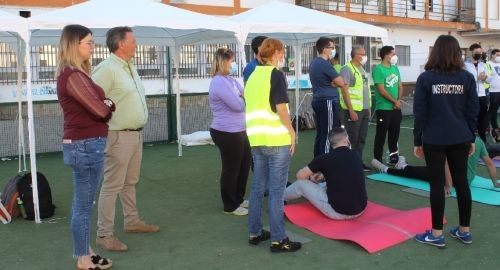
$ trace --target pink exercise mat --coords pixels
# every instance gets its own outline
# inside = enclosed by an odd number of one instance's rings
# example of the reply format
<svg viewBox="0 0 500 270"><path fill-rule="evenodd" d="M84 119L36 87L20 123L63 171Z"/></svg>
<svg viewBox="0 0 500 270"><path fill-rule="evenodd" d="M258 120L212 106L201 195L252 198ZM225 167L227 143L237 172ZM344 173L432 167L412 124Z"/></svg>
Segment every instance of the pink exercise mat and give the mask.
<svg viewBox="0 0 500 270"><path fill-rule="evenodd" d="M354 220L333 220L328 218L308 202L304 203L285 205L285 213L289 220L296 225L307 229L321 236L332 239L341 240L349 240L355 242L371 253L377 252L381 250L403 242L414 237L416 233L421 233L426 230L431 228L431 213L430 208L422 208L406 211L397 210L381 205L369 201L367 207L363 214Z"/></svg>

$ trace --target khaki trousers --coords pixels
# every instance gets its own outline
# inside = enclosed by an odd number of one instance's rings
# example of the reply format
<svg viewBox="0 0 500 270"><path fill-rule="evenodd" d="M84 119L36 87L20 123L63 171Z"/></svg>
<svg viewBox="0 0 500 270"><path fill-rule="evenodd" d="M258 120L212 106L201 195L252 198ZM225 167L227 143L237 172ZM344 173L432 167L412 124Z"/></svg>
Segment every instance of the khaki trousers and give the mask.
<svg viewBox="0 0 500 270"><path fill-rule="evenodd" d="M109 236L114 234L114 225L116 201L118 195L123 209L124 221L124 225L132 225L140 220L136 204L136 185L139 180L141 166L143 142L142 132L136 131L113 131L109 130L105 152L104 178L100 193L98 204L98 223L97 236Z"/></svg>

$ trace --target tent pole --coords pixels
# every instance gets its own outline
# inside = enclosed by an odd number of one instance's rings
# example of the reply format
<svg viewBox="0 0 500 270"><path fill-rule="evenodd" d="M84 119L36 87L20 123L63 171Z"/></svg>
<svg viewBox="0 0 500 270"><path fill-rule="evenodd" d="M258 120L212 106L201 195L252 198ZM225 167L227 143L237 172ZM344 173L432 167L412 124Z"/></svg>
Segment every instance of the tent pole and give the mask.
<svg viewBox="0 0 500 270"><path fill-rule="evenodd" d="M177 45L174 46L174 51L173 56L174 56L175 78L175 82L174 84L176 96L176 122L177 132L178 152L178 156L182 156L182 146L181 142L182 130L181 126L180 105L181 107L180 101L181 103L180 94L180 87L179 80L180 82L179 73L179 63L180 51L181 47Z"/></svg>
<svg viewBox="0 0 500 270"><path fill-rule="evenodd" d="M27 171L26 162L26 154L24 136L24 126L22 114L22 103L23 95L22 91L23 85L22 76L25 65L23 60L24 52L23 43L22 39L18 38L17 51L17 66L18 64L17 71L18 71L17 84L18 115L18 173L21 173L23 171Z"/></svg>
<svg viewBox="0 0 500 270"><path fill-rule="evenodd" d="M296 135L296 144L298 144L299 136L299 130L298 128L299 118L300 95L299 97L300 91L300 80L302 68L301 65L301 48L302 46L303 45L299 44L294 46L295 62L295 113Z"/></svg>

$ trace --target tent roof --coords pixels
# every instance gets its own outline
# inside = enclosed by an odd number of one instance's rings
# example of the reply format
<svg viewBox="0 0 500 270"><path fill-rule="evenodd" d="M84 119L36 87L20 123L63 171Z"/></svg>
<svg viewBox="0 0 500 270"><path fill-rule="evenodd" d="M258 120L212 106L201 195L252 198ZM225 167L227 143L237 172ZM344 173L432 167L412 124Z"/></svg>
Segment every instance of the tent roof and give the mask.
<svg viewBox="0 0 500 270"><path fill-rule="evenodd" d="M314 41L320 36L363 36L387 38L387 30L379 27L319 11L295 5L277 1L273 1L268 3L231 17L228 20L241 24L241 34L240 39L252 38L254 36L262 34L275 37L289 44L305 43Z"/></svg>
<svg viewBox="0 0 500 270"><path fill-rule="evenodd" d="M2 42L13 43L17 42L17 37L21 37L25 42L28 40L28 34L27 21L26 19L1 10L0 11L0 39Z"/></svg>
<svg viewBox="0 0 500 270"><path fill-rule="evenodd" d="M147 0L124 1L120 0L91 0L86 2L28 18L29 26L32 30L32 45L41 44L54 44L59 42L60 32L63 27L69 24L80 24L93 29L94 36L97 40L105 38L105 30L113 27L126 25L134 28L134 35L139 43L159 44L172 46L200 42L213 42L223 40L234 39L234 35L239 29L236 24L223 19L178 8L168 5Z"/></svg>

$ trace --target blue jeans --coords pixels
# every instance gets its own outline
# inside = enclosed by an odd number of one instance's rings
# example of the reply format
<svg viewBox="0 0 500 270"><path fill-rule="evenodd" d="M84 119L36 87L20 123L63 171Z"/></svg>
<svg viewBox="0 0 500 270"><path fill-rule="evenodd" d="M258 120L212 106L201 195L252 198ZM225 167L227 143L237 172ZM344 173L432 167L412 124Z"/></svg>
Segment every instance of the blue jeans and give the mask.
<svg viewBox="0 0 500 270"><path fill-rule="evenodd" d="M63 143L63 155L64 163L72 168L73 182L73 196L71 220L71 226L73 242L73 257L88 256L89 254L91 221L92 217L91 211L96 197L96 192L103 174L104 152L106 141L106 137L98 137L79 140L74 140L70 143Z"/></svg>
<svg viewBox="0 0 500 270"><path fill-rule="evenodd" d="M264 146L252 147L252 154L254 165L253 179L249 203L249 215L248 219L249 233L252 236L259 236L262 230L262 205L265 190L268 190L268 195L269 219L271 234L271 241L280 241L287 237L285 232L284 215L284 192L288 178L288 173L290 161L290 145L275 147L268 147Z"/></svg>

